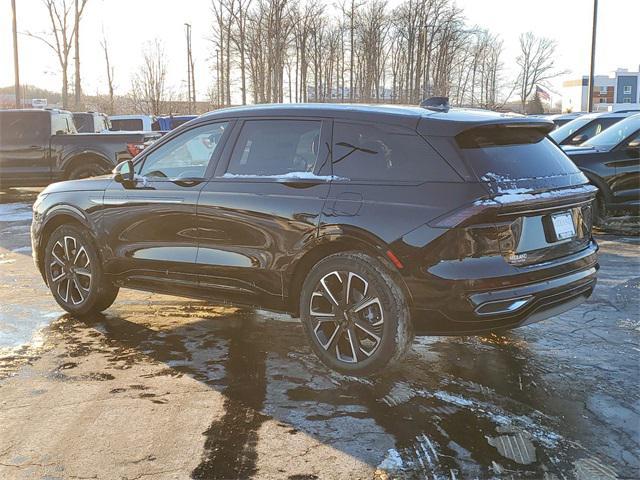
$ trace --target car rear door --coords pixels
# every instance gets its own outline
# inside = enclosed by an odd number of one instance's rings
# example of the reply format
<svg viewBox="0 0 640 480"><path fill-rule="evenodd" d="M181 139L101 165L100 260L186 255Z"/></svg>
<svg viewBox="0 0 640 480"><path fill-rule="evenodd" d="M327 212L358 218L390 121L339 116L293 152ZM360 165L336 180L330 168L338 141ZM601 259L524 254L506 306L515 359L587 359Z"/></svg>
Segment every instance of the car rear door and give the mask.
<svg viewBox="0 0 640 480"><path fill-rule="evenodd" d="M319 217L330 186L329 138L330 122L322 118L291 118L255 118L238 121L213 178L203 188L198 205L199 243L197 262L200 275L200 286L214 297L238 303L276 308L281 308L284 293L283 280L292 261L301 256L306 245L315 240Z"/></svg>
<svg viewBox="0 0 640 480"><path fill-rule="evenodd" d="M50 116L49 112L41 111L6 111L0 113L0 185L8 186L19 185L37 185L49 183L51 172L51 161L49 153L49 140L51 135Z"/></svg>
<svg viewBox="0 0 640 480"><path fill-rule="evenodd" d="M136 181L131 184L113 182L106 191L103 200L102 230L108 235L106 243L112 251L106 266L107 272L121 277L129 284L143 283L157 290L165 290L177 293L183 289L188 293L198 283L194 269L197 252L197 231L196 208L199 195L217 160L221 146L231 125L227 122L213 122L207 124L195 126L150 149L136 165Z"/></svg>

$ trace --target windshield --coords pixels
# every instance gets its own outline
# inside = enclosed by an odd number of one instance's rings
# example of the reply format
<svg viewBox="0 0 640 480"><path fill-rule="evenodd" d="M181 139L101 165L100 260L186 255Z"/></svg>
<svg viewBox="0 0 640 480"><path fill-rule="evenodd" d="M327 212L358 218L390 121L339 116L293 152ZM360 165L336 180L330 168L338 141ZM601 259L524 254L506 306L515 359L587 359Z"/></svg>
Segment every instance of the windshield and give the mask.
<svg viewBox="0 0 640 480"><path fill-rule="evenodd" d="M548 134L552 139L558 143L560 143L566 139L575 132L594 119L594 117L585 115L572 120L566 123L562 126Z"/></svg>
<svg viewBox="0 0 640 480"><path fill-rule="evenodd" d="M619 122L587 141L586 144L602 150L610 150L637 131L640 130L640 113L627 118Z"/></svg>

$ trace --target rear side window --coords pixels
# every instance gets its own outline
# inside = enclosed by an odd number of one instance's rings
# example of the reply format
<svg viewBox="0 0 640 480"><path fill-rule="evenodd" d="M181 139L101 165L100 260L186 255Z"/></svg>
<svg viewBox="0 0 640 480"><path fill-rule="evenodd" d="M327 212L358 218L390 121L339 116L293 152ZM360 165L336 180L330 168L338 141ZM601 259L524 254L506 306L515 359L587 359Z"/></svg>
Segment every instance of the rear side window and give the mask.
<svg viewBox="0 0 640 480"><path fill-rule="evenodd" d="M451 169L424 139L411 130L364 123L335 122L333 130L333 174L338 177L356 180L383 182L393 181L408 182L443 181L455 180L455 174Z"/></svg>
<svg viewBox="0 0 640 480"><path fill-rule="evenodd" d="M143 131L143 123L141 119L111 119L112 130L117 131Z"/></svg>
<svg viewBox="0 0 640 480"><path fill-rule="evenodd" d="M461 133L455 139L462 156L479 178L486 177L503 177L509 179L532 178L580 173L578 169L559 147L546 137L543 129L528 127L485 126L471 129Z"/></svg>
<svg viewBox="0 0 640 480"><path fill-rule="evenodd" d="M47 113L35 112L0 112L0 143L8 145L28 145L41 143L49 138L50 130Z"/></svg>
<svg viewBox="0 0 640 480"><path fill-rule="evenodd" d="M321 134L321 121L309 120L249 120L244 123L231 157L225 176L241 175L262 176L285 175L289 173L313 172L318 153Z"/></svg>

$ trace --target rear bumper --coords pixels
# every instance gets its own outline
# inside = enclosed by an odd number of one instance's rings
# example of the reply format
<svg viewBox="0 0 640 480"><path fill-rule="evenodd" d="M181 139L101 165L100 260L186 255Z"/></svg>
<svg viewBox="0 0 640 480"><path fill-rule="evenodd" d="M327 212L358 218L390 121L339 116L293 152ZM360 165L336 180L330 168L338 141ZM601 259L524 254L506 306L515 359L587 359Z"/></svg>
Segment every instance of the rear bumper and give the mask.
<svg viewBox="0 0 640 480"><path fill-rule="evenodd" d="M583 302L591 295L596 284L596 274L599 267L597 261L597 245L592 241L587 248L582 251L565 258L531 269L524 268L520 275L480 279L447 281L447 289L437 288L443 293L438 302L431 302L431 305L415 305L413 311L414 327L418 335L445 335L480 334L503 329L510 329L543 320L564 312Z"/></svg>

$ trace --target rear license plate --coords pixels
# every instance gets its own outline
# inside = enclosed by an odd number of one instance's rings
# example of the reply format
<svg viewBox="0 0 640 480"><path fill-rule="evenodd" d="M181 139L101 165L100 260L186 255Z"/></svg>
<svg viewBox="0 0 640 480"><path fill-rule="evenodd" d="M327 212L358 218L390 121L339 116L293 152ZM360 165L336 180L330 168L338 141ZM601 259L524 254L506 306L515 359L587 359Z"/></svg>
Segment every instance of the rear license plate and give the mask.
<svg viewBox="0 0 640 480"><path fill-rule="evenodd" d="M554 229L555 235L557 240L562 240L574 237L575 235L575 227L573 222L573 218L571 213L560 213L552 216L552 222Z"/></svg>

